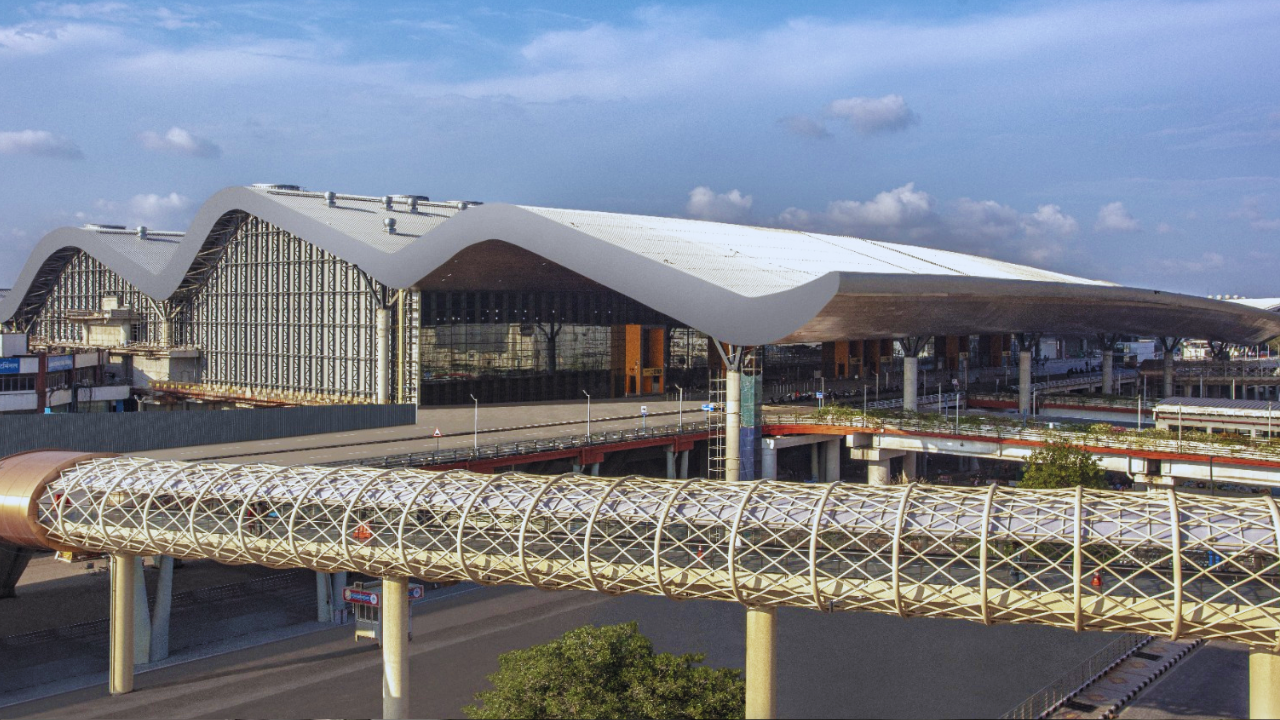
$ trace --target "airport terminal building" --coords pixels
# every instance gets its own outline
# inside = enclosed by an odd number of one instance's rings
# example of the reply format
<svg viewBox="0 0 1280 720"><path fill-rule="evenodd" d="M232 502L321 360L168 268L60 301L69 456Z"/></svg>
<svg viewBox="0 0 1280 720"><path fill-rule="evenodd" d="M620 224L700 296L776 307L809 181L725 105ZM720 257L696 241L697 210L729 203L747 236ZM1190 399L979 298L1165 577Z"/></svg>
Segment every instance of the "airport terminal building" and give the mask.
<svg viewBox="0 0 1280 720"><path fill-rule="evenodd" d="M1036 333L1130 332L1256 342L1275 335L1274 314L1237 304L1128 288L978 257L854 238L690 220L461 201L438 202L421 195L364 196L308 191L285 184L224 189L204 204L186 233L102 225L57 229L42 239L10 292L0 300L0 318L10 336L23 336L24 357L101 356L93 376L98 384L126 384L156 400L190 399L248 405L501 402L647 394L704 386L723 359L709 338L733 347L767 347L762 357L838 379L886 371L894 356L932 354L939 370L1007 364L1018 332L1024 347Z"/></svg>

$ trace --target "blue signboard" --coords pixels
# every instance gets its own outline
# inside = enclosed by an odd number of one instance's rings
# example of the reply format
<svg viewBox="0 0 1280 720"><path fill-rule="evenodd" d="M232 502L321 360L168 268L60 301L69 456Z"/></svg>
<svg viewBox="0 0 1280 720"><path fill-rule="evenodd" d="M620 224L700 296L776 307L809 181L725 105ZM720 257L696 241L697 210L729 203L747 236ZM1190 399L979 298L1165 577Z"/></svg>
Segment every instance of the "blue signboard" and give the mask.
<svg viewBox="0 0 1280 720"><path fill-rule="evenodd" d="M20 358L0 358L0 374L16 374L20 372Z"/></svg>
<svg viewBox="0 0 1280 720"><path fill-rule="evenodd" d="M703 411L710 412L714 410L714 405L710 404L704 404L700 407Z"/></svg>
<svg viewBox="0 0 1280 720"><path fill-rule="evenodd" d="M74 356L70 355L62 356L49 356L47 360L47 373L60 372L72 370L74 366Z"/></svg>

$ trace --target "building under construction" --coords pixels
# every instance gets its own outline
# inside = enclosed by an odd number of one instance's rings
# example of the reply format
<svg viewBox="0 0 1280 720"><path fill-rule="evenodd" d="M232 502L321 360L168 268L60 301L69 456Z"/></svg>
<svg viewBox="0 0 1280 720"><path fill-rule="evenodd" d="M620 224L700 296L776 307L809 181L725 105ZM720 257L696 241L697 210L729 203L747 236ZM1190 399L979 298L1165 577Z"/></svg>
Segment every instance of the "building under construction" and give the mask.
<svg viewBox="0 0 1280 720"><path fill-rule="evenodd" d="M0 319L33 361L12 366L48 374L50 366L75 375L77 359L98 352L97 381L129 386L152 402L184 400L255 405L386 402L440 404L640 395L706 387L726 359L709 337L728 347L768 346L752 362L780 379L864 378L885 373L904 356L935 356L934 367L947 370L1006 365L1014 348L1012 333L1117 331L1158 334L1173 326L1194 337L1250 338L1274 335L1274 314L1236 304L1127 288L972 256L852 238L698 221L460 201L437 202L420 195L363 196L307 191L286 184L224 189L204 204L185 234L98 224L55 230L41 240L10 293L0 299ZM32 382L36 413L49 407L38 375Z"/></svg>

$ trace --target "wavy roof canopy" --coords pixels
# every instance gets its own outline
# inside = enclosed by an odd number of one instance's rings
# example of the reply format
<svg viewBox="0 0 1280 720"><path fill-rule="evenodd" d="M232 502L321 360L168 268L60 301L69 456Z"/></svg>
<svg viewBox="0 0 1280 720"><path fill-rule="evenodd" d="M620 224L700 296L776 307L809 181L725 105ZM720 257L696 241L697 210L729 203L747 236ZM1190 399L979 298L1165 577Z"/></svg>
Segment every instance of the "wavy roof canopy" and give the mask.
<svg viewBox="0 0 1280 720"><path fill-rule="evenodd" d="M7 298L0 300L0 318L11 318L38 278L58 270L72 248L86 251L152 298L166 299L182 285L207 239L229 219L254 215L356 265L382 283L394 288L552 290L580 287L608 287L725 342L744 344L1002 332L1121 333L1180 336L1254 344L1280 335L1280 316L1233 302L1131 288L958 253L848 237L691 220L509 205L420 202L413 212L407 198L397 198L388 210L378 199L339 195L331 207L320 193L237 186L219 192L202 206L185 235L141 239L134 233L76 228L55 229L40 241ZM396 221L394 235L384 228L388 218Z"/></svg>

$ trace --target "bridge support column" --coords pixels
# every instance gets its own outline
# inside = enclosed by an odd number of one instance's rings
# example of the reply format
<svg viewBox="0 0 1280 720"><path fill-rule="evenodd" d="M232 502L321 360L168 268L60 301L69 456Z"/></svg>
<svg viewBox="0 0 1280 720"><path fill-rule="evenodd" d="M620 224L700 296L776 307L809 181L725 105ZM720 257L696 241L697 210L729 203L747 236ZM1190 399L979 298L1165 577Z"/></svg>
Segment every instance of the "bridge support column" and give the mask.
<svg viewBox="0 0 1280 720"><path fill-rule="evenodd" d="M347 571L339 571L332 574L331 579L333 590L331 594L334 612L331 621L339 623L345 622L347 609L345 601L343 599L343 590L347 584Z"/></svg>
<svg viewBox="0 0 1280 720"><path fill-rule="evenodd" d="M123 554L113 554L110 558L111 601L109 624L110 657L109 670L109 692L113 695L127 694L133 690L134 678L134 658L135 586L137 574L137 562L134 556Z"/></svg>
<svg viewBox="0 0 1280 720"><path fill-rule="evenodd" d="M334 611L335 590L330 574L322 571L316 571L317 622L328 623L334 622Z"/></svg>
<svg viewBox="0 0 1280 720"><path fill-rule="evenodd" d="M149 662L156 662L168 658L169 652L170 628L174 558L170 556L158 556L159 561L155 603L151 618Z"/></svg>
<svg viewBox="0 0 1280 720"><path fill-rule="evenodd" d="M409 608L408 595L408 579L404 577L384 577L382 585L383 606L382 611L383 687L383 718L390 720L409 718L408 663L407 644Z"/></svg>
<svg viewBox="0 0 1280 720"><path fill-rule="evenodd" d="M903 468L904 474L909 482L915 482L918 477L918 453L908 451L903 456Z"/></svg>
<svg viewBox="0 0 1280 720"><path fill-rule="evenodd" d="M1249 718L1280 718L1280 656L1270 652L1259 650L1251 650L1249 657Z"/></svg>
<svg viewBox="0 0 1280 720"><path fill-rule="evenodd" d="M820 443L814 442L809 445L810 461L810 482L820 482L822 479L822 466L820 458Z"/></svg>
<svg viewBox="0 0 1280 720"><path fill-rule="evenodd" d="M679 477L682 479L689 479L689 470L690 450L685 450L680 452L680 473Z"/></svg>
<svg viewBox="0 0 1280 720"><path fill-rule="evenodd" d="M874 461L868 461L867 472L868 480L868 484L874 486L887 486L892 484L891 463L889 459Z"/></svg>
<svg viewBox="0 0 1280 720"><path fill-rule="evenodd" d="M841 438L837 437L823 442L824 468L824 474L822 478L823 482L840 482Z"/></svg>
<svg viewBox="0 0 1280 720"><path fill-rule="evenodd" d="M774 718L776 700L775 675L776 607L747 607L746 647L746 692L745 715L748 720Z"/></svg>
<svg viewBox="0 0 1280 720"><path fill-rule="evenodd" d="M390 311L385 308L379 308L375 311L376 317L376 343L375 366L376 400L378 404L388 404L390 400Z"/></svg>
<svg viewBox="0 0 1280 720"><path fill-rule="evenodd" d="M1032 355L1031 351L1024 349L1019 352L1019 411L1023 416L1029 415L1032 395Z"/></svg>
<svg viewBox="0 0 1280 720"><path fill-rule="evenodd" d="M669 449L665 450L666 466L666 479L676 479L676 451Z"/></svg>
<svg viewBox="0 0 1280 720"><path fill-rule="evenodd" d="M761 479L776 480L778 475L777 470L777 465L778 451L772 439L765 439L762 443Z"/></svg>
<svg viewBox="0 0 1280 720"><path fill-rule="evenodd" d="M134 580L134 606L133 610L134 660L135 665L151 663L152 631L148 595L143 570L143 558L135 555L133 562L135 569L133 576Z"/></svg>

